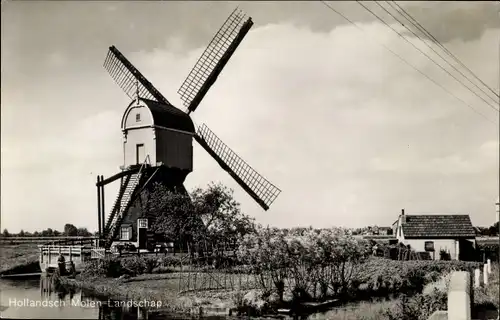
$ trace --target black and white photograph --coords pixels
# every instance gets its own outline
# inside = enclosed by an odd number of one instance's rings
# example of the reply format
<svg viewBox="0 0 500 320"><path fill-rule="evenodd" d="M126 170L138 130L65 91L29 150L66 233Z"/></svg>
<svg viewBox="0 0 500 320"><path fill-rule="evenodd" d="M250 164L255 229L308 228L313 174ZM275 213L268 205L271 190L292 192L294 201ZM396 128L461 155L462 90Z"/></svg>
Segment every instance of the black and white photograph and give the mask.
<svg viewBox="0 0 500 320"><path fill-rule="evenodd" d="M500 1L257 1L1 0L1 120L0 319L86 319L157 320L180 319L423 320L500 320L500 163Z"/></svg>

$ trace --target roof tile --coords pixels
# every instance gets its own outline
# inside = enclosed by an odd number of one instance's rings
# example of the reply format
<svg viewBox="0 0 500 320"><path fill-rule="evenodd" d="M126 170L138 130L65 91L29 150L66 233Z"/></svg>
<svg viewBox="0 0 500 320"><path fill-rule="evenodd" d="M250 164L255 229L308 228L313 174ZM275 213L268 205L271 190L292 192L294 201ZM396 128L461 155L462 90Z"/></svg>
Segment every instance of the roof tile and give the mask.
<svg viewBox="0 0 500 320"><path fill-rule="evenodd" d="M469 215L406 215L406 222L402 223L404 238L431 238L435 237L440 238L475 238L475 231L472 225Z"/></svg>

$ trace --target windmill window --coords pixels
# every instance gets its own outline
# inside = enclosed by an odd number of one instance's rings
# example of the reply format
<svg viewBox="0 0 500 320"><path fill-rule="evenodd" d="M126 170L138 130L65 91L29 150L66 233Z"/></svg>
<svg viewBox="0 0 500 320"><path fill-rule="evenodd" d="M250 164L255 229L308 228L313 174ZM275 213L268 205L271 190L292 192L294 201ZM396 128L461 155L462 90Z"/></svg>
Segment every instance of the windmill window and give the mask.
<svg viewBox="0 0 500 320"><path fill-rule="evenodd" d="M136 122L140 122L141 120L140 113L136 113Z"/></svg>
<svg viewBox="0 0 500 320"><path fill-rule="evenodd" d="M131 227L127 226L122 226L120 232L120 240L130 240L131 238Z"/></svg>
<svg viewBox="0 0 500 320"><path fill-rule="evenodd" d="M148 220L146 219L138 219L138 227L141 228L148 228Z"/></svg>

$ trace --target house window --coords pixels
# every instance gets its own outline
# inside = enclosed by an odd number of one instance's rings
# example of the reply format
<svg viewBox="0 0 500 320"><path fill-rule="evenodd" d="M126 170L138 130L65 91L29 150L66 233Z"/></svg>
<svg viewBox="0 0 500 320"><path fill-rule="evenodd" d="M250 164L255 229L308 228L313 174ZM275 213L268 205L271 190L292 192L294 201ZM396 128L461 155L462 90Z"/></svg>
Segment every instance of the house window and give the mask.
<svg viewBox="0 0 500 320"><path fill-rule="evenodd" d="M138 227L141 228L148 228L148 220L146 219L138 219Z"/></svg>
<svg viewBox="0 0 500 320"><path fill-rule="evenodd" d="M122 226L120 232L120 240L130 240L131 238L131 227L127 226Z"/></svg>
<svg viewBox="0 0 500 320"><path fill-rule="evenodd" d="M425 249L425 251L429 252L433 252L435 251L434 246L434 242L432 241L426 241L424 245Z"/></svg>
<svg viewBox="0 0 500 320"><path fill-rule="evenodd" d="M136 113L136 122L140 122L141 120L140 113Z"/></svg>

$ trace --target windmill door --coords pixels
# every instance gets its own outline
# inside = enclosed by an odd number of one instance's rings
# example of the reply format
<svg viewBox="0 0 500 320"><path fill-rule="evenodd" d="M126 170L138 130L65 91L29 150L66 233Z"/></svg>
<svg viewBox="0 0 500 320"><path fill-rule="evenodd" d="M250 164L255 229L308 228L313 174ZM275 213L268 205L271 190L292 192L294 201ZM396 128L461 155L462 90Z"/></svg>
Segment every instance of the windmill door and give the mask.
<svg viewBox="0 0 500 320"><path fill-rule="evenodd" d="M146 157L145 152L144 144L137 144L136 147L136 163L138 164L142 164L145 160Z"/></svg>

